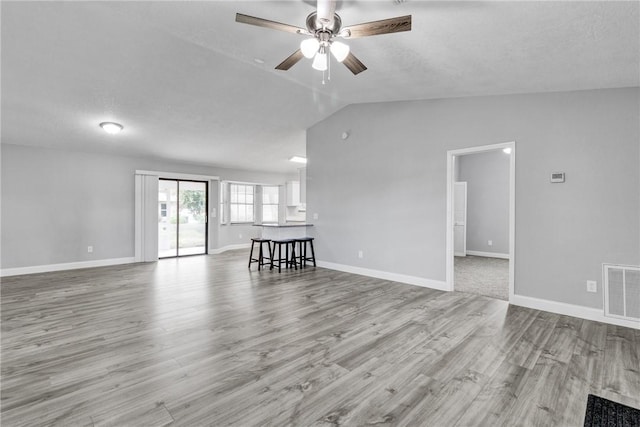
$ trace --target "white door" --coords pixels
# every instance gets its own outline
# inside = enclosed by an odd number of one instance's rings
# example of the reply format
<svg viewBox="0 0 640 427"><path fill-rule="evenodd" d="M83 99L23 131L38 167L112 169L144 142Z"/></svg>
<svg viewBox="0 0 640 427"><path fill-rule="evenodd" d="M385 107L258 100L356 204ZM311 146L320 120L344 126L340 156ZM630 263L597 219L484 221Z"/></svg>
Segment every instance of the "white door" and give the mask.
<svg viewBox="0 0 640 427"><path fill-rule="evenodd" d="M454 189L454 256L466 256L466 239L467 201L467 182L454 182Z"/></svg>

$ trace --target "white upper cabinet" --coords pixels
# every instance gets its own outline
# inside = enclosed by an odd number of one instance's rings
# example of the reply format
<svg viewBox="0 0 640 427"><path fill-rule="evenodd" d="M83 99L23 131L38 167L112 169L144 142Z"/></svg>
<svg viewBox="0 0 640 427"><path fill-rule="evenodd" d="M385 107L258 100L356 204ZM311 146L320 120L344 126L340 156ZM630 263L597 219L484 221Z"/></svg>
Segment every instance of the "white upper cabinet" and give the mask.
<svg viewBox="0 0 640 427"><path fill-rule="evenodd" d="M288 181L286 184L286 196L287 206L297 206L301 204L300 197L300 181Z"/></svg>

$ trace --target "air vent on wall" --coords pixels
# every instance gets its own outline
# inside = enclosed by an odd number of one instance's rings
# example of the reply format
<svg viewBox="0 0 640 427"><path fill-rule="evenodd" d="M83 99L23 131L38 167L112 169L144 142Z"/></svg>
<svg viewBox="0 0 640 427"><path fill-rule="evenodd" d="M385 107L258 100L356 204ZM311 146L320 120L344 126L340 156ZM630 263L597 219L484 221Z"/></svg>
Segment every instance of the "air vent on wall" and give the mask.
<svg viewBox="0 0 640 427"><path fill-rule="evenodd" d="M640 267L603 264L604 302L605 316L637 321L640 320Z"/></svg>

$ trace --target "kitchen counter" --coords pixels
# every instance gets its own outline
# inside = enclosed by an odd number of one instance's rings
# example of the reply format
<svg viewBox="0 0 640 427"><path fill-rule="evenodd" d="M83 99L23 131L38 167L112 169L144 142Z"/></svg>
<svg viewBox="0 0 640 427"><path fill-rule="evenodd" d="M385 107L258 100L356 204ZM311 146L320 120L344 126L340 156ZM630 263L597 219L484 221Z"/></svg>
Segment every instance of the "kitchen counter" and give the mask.
<svg viewBox="0 0 640 427"><path fill-rule="evenodd" d="M305 223L289 222L291 223L277 224L255 224L255 226L262 227L262 238L271 239L290 239L294 238L307 237L307 227L313 226L313 224Z"/></svg>
<svg viewBox="0 0 640 427"><path fill-rule="evenodd" d="M297 227L304 227L313 226L313 224L307 223L302 223L290 222L292 223L278 224L255 224L255 226L268 227L276 228Z"/></svg>

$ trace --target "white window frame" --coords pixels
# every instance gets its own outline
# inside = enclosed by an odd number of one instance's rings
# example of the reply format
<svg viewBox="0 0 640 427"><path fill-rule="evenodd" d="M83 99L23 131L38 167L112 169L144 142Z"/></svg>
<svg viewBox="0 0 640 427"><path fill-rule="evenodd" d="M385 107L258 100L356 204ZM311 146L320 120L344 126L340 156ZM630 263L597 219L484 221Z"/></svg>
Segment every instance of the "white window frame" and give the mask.
<svg viewBox="0 0 640 427"><path fill-rule="evenodd" d="M221 225L224 225L228 223L228 218L229 214L228 205L229 197L228 199L229 189L229 183L225 181L220 183L218 200L219 204L219 220Z"/></svg>
<svg viewBox="0 0 640 427"><path fill-rule="evenodd" d="M230 182L229 185L229 224L251 224L255 223L256 217L255 213L256 205L256 185L250 184ZM252 188L252 202L250 203L233 202L233 193L234 187L245 187L245 195L246 193L246 188ZM232 211L231 207L234 205L239 206L251 206L250 210L252 217L250 220L241 221L232 217Z"/></svg>
<svg viewBox="0 0 640 427"><path fill-rule="evenodd" d="M261 208L261 217L263 223L272 224L278 224L280 217L279 219L280 211L279 213L280 197L280 186L276 185L262 185L262 191L261 204L260 202ZM278 200L277 203L265 203L264 190L266 188L275 188ZM276 206L276 217L275 221L264 221L264 206Z"/></svg>

